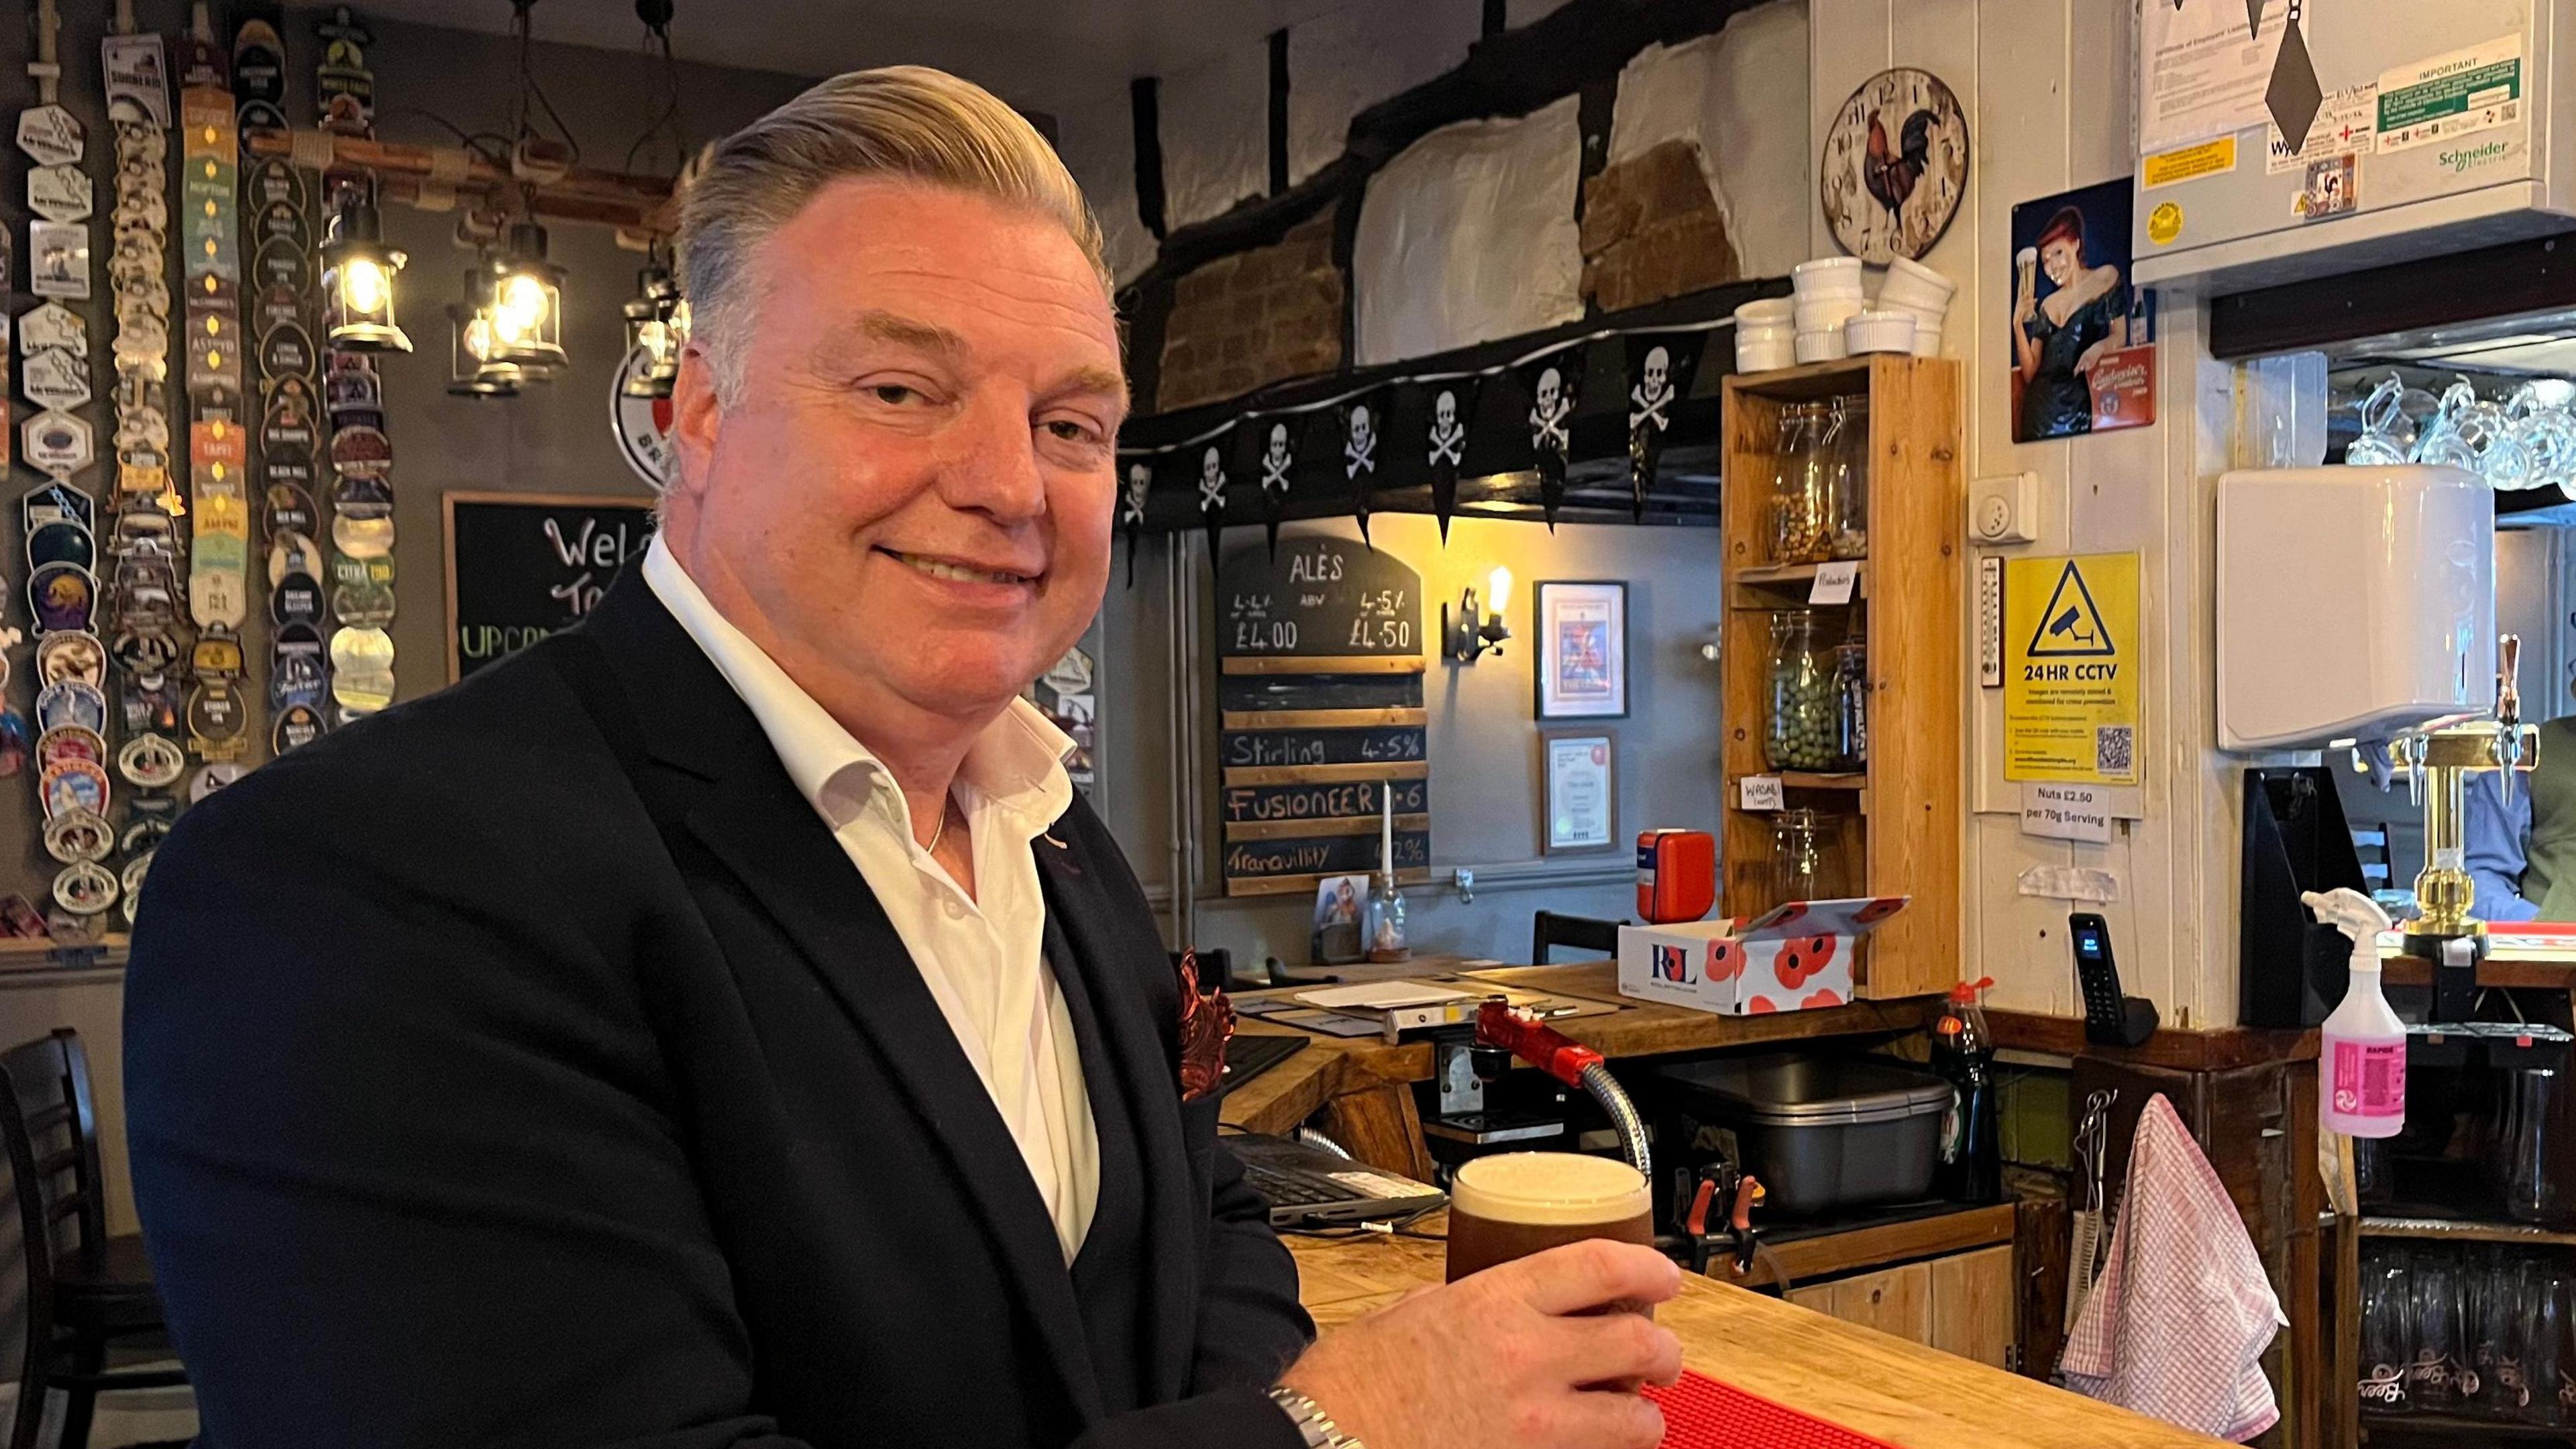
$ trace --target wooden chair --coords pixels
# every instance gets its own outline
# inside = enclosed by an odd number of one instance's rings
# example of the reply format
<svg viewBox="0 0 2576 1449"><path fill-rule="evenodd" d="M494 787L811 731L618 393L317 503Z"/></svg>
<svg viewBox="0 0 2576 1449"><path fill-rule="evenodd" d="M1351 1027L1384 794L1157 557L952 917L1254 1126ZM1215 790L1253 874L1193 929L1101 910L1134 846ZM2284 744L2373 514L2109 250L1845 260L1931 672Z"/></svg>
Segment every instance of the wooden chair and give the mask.
<svg viewBox="0 0 2576 1449"><path fill-rule="evenodd" d="M1626 921L1615 922L1556 913L1541 909L1534 912L1534 930L1531 960L1533 964L1549 964L1550 948L1559 945L1581 949L1602 957L1615 956L1618 948L1617 931Z"/></svg>
<svg viewBox="0 0 2576 1449"><path fill-rule="evenodd" d="M110 1339L162 1330L162 1311L140 1235L108 1236L88 1063L77 1032L59 1027L50 1035L0 1054L0 1124L20 1213L26 1266L25 1349L9 1449L35 1449L50 1389L63 1388L68 1396L59 1449L84 1449L98 1392L183 1385L181 1369L107 1371L106 1352Z"/></svg>

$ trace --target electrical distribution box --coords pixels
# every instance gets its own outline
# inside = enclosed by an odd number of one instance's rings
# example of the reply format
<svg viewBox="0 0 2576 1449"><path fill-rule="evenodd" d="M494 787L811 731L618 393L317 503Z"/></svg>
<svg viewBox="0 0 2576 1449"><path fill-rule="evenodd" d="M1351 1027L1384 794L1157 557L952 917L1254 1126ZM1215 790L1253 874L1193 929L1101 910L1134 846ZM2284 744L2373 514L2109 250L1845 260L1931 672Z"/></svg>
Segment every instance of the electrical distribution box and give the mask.
<svg viewBox="0 0 2576 1449"><path fill-rule="evenodd" d="M2268 119L2223 135L2184 141L2152 132L2157 105L2178 106L2195 71L2204 79L2236 57L2272 55L2291 6L2284 0L2260 8L2263 40L2238 47L2193 45L2191 25L2210 26L2229 16L2241 31L2249 9L2235 0L2154 0L2173 15L2141 16L2137 45L2141 148L2134 213L2134 281L2186 290L2238 290L2443 254L2566 230L2576 218L2576 104L2556 106L2556 88L2576 65L2576 0L2337 0L2301 6L2300 30L2323 98L2304 144L2294 152Z"/></svg>

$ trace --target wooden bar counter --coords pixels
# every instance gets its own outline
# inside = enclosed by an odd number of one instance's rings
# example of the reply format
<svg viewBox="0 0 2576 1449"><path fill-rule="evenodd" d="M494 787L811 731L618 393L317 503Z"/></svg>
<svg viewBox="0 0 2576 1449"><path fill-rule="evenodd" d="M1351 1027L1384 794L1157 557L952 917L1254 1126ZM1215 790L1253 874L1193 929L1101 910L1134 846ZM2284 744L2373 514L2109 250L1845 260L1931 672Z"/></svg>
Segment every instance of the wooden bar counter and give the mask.
<svg viewBox="0 0 2576 1449"><path fill-rule="evenodd" d="M1702 1277L1686 1276L1680 1297L1658 1308L1658 1320L1681 1337L1687 1366L1698 1373L1904 1449L2211 1449L2220 1442L2025 1378L1819 1314L1768 1296ZM1371 1234L1347 1239L1287 1238L1300 1267L1302 1299L1321 1327L1330 1328L1397 1301L1407 1291L1441 1281L1445 1246L1429 1239ZM1445 1219L1436 1216L1420 1226L1425 1233L1443 1232Z"/></svg>
<svg viewBox="0 0 2576 1449"><path fill-rule="evenodd" d="M1326 1129L1363 1161L1421 1178L1431 1175L1411 1086L1432 1079L1434 1052L1428 1041L1414 1040L1391 1046L1376 1037L1334 1038L1246 1017L1238 1024L1240 1033L1303 1035L1310 1045L1225 1097L1220 1121L1244 1131L1285 1135L1318 1111L1326 1111ZM1456 957L1413 962L1405 974L1427 980L1454 976L1460 990L1478 983L1614 1005L1610 1013L1550 1022L1561 1033L1614 1059L1829 1037L1891 1035L1923 1029L1938 1014L1939 997L1855 1002L1841 1007L1743 1017L1724 1016L1623 997L1617 993L1615 963L1606 960L1539 966L1499 966L1461 971Z"/></svg>

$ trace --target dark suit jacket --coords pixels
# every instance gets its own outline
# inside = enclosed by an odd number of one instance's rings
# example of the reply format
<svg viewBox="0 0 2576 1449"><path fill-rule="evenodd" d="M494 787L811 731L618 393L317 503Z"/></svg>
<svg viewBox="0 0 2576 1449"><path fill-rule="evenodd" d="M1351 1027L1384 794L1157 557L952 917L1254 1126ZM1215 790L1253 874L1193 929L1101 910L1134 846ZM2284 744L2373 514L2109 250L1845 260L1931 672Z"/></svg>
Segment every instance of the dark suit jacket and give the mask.
<svg viewBox="0 0 2576 1449"><path fill-rule="evenodd" d="M1138 884L1100 821L1078 800L1035 850L1048 899L1050 957L1069 1002L1103 1155L1097 1221L1070 1272L1020 1153L889 921L733 691L632 570L584 627L445 690L299 748L189 811L155 859L134 939L126 1003L126 1097L138 1206L210 1449L375 1446L1025 1446L1293 1448L1297 1432L1262 1393L1310 1335L1292 1265L1215 1131L1216 1102L1180 1103L1176 1072L1177 984Z"/></svg>

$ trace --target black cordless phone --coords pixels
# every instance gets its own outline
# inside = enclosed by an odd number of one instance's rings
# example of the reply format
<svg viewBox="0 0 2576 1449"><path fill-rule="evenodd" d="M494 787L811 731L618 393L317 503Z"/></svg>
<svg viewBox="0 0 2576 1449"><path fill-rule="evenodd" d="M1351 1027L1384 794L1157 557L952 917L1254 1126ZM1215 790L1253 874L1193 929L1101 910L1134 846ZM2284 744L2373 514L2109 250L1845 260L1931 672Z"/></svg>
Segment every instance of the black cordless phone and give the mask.
<svg viewBox="0 0 2576 1449"><path fill-rule="evenodd" d="M2095 1044L2137 1046L2147 1039L2159 1025L2159 1015L2153 1003L2143 998L2123 996L2105 918L2096 913L2075 912L2068 918L2076 969L2084 1001L2087 1039Z"/></svg>

